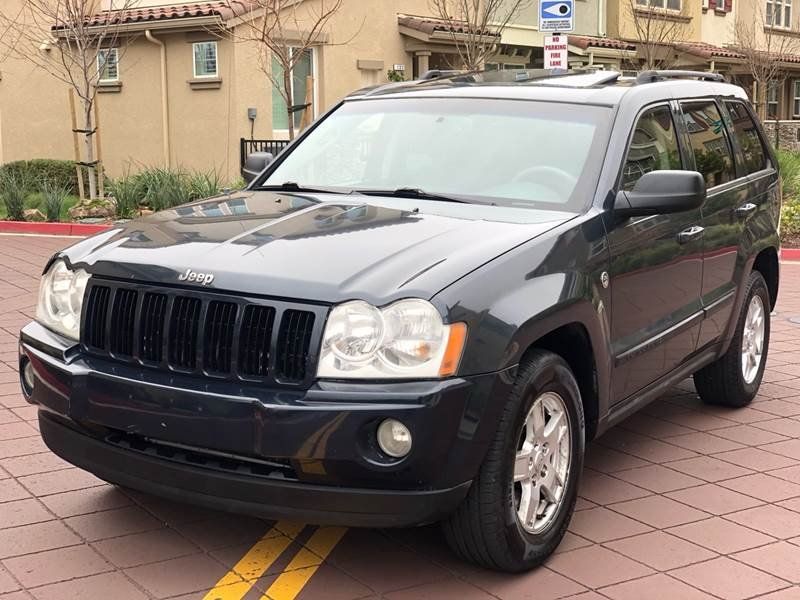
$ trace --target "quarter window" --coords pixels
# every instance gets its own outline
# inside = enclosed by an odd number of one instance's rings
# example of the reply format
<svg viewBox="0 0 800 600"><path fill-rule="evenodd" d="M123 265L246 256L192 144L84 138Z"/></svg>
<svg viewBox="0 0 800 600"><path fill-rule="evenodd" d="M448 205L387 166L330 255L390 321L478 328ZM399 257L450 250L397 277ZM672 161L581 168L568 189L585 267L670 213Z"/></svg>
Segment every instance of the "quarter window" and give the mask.
<svg viewBox="0 0 800 600"><path fill-rule="evenodd" d="M689 134L689 140L695 160L695 168L704 176L708 189L735 179L735 175L732 157L721 116L714 101L682 103L682 110Z"/></svg>
<svg viewBox="0 0 800 600"><path fill-rule="evenodd" d="M217 41L210 41L208 42L193 43L194 67L194 78L214 77L218 77L218 64Z"/></svg>
<svg viewBox="0 0 800 600"><path fill-rule="evenodd" d="M777 27L790 28L792 23L791 17L792 7L792 0L766 0L766 10L765 17L766 25Z"/></svg>
<svg viewBox="0 0 800 600"><path fill-rule="evenodd" d="M762 170L767 167L766 153L755 123L743 103L726 100L725 104L731 117L732 127L729 127L735 137L742 152L743 166L748 174Z"/></svg>
<svg viewBox="0 0 800 600"><path fill-rule="evenodd" d="M671 112L668 106L660 106L648 110L641 115L635 127L623 171L621 188L627 191L632 190L637 181L645 174L652 171L682 169L676 133Z"/></svg>
<svg viewBox="0 0 800 600"><path fill-rule="evenodd" d="M99 49L97 56L97 65L100 82L114 82L119 80L118 48Z"/></svg>

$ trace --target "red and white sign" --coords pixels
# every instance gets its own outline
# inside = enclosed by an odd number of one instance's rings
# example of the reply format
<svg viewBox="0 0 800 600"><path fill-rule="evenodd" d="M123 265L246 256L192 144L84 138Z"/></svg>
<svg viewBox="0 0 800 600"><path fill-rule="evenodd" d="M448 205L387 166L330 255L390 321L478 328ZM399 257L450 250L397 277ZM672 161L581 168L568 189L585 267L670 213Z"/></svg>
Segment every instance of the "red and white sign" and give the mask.
<svg viewBox="0 0 800 600"><path fill-rule="evenodd" d="M555 34L544 37L544 69L558 69L567 70L568 66L568 36Z"/></svg>

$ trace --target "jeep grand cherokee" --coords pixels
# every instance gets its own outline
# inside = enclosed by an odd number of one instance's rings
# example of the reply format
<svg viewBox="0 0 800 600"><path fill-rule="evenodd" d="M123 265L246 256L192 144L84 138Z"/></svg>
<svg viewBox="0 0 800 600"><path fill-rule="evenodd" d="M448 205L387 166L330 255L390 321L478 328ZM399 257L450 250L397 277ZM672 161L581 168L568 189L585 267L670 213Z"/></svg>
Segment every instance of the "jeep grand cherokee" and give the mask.
<svg viewBox="0 0 800 600"><path fill-rule="evenodd" d="M519 572L541 563L562 539L574 509L586 443L690 374L703 402L739 407L751 402L762 381L778 284L779 181L776 160L742 90L706 73L646 72L633 79L601 72L558 77L467 75L383 87L351 95L318 121L278 156L251 156L248 167L259 171L246 190L167 210L81 241L53 257L44 271L36 319L21 331L20 367L22 391L39 408L41 435L54 453L110 482L181 500L269 517L363 526L406 526L442 520L445 536L459 556L491 568Z"/></svg>

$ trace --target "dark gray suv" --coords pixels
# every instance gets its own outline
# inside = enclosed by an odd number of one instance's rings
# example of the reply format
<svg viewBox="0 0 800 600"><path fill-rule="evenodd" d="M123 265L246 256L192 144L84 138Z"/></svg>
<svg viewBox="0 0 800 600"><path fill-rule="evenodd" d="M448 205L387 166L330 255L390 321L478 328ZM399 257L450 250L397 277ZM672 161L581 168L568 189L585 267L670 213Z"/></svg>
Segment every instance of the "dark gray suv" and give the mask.
<svg viewBox="0 0 800 600"><path fill-rule="evenodd" d="M40 410L41 435L53 452L111 482L184 501L272 517L366 526L406 526L443 520L446 538L458 555L490 568L517 572L539 564L555 549L567 528L575 505L586 443L691 374L704 402L742 407L755 397L763 375L778 284L780 184L774 156L742 90L704 73L649 72L630 79L608 71L550 78L521 73L460 75L358 92L339 104L265 167L246 190L164 211L80 242L52 258L44 272L37 318L21 331L20 366L23 392Z"/></svg>

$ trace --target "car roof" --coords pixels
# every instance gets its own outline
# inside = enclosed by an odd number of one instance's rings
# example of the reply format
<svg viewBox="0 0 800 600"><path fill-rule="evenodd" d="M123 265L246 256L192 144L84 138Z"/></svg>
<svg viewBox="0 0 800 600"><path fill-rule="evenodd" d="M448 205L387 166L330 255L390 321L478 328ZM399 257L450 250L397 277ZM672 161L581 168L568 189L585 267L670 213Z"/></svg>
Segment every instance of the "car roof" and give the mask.
<svg viewBox="0 0 800 600"><path fill-rule="evenodd" d="M607 106L613 107L622 104L647 104L664 99L718 96L748 99L743 88L724 82L720 76L711 73L676 71L653 71L642 73L635 77L625 77L617 71L588 71L554 75L552 72L540 70L509 70L452 74L432 78L379 86L358 91L348 96L348 100L387 98L460 98L526 100Z"/></svg>

